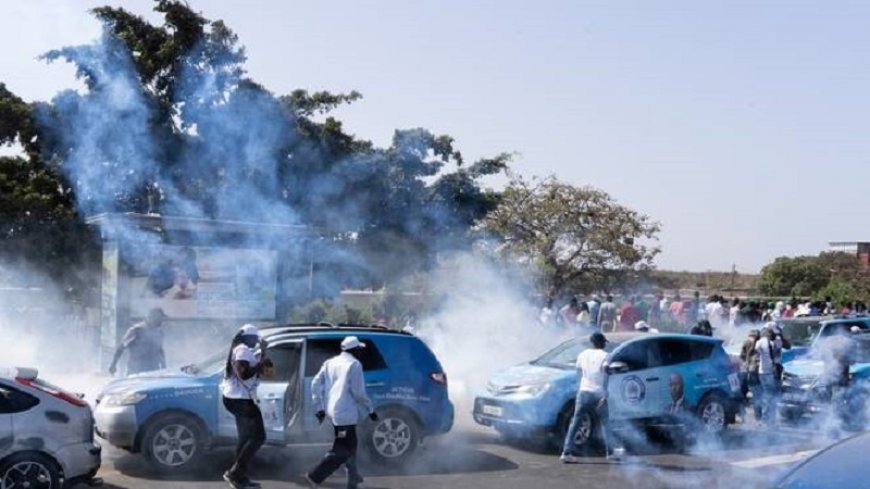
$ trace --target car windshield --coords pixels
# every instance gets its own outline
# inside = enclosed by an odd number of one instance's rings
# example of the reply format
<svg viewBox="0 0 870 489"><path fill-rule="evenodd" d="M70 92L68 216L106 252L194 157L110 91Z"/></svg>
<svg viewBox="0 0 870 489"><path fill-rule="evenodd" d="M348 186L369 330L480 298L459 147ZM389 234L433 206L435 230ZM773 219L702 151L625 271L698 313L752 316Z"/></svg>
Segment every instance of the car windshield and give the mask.
<svg viewBox="0 0 870 489"><path fill-rule="evenodd" d="M550 350L531 362L532 365L536 365L567 369L574 369L579 353L592 346L586 338L575 338L565 342ZM619 344L611 339L606 345L605 350L609 352L613 350Z"/></svg>
<svg viewBox="0 0 870 489"><path fill-rule="evenodd" d="M547 352L531 362L531 364L561 368L574 368L578 356L581 351L591 346L585 339L576 338L567 341Z"/></svg>
<svg viewBox="0 0 870 489"><path fill-rule="evenodd" d="M815 336L821 328L820 321L805 320L793 321L779 321L784 337L788 339L792 345L798 347L809 346Z"/></svg>

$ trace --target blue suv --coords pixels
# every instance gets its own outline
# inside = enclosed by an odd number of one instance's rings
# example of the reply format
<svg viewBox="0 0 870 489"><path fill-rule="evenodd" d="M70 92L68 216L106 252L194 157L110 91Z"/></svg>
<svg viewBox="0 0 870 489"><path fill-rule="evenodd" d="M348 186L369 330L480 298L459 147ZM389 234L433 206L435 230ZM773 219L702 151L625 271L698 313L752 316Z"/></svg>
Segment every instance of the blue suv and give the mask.
<svg viewBox="0 0 870 489"><path fill-rule="evenodd" d="M454 410L448 397L446 375L432 351L418 338L410 334L373 327L318 325L291 325L260 329L268 345L267 355L275 363L275 376L261 381L258 392L269 444L281 446L303 443L331 443L333 434L329 426L319 424L315 418L311 398L311 381L324 361L340 352L340 342L346 336L355 334L366 346L361 358L368 396L372 398L380 418L376 423L361 422L360 444L379 461L401 463L412 454L425 437L449 432L453 424ZM222 350L201 363L176 370L162 370L117 380L106 386L98 398L95 413L97 434L113 445L130 451L143 453L156 468L162 471L173 471L195 466L210 448L236 444L235 419L222 406L219 388L228 352Z"/></svg>
<svg viewBox="0 0 870 489"><path fill-rule="evenodd" d="M608 400L611 423L615 430L628 435L636 428L684 426L687 419L697 420L707 432L718 433L734 420L738 405L739 379L719 339L678 334L619 333L608 335ZM575 363L577 354L590 346L585 338L576 338L562 344L528 364L517 366L495 375L490 381L486 391L475 399L473 417L477 423L492 427L508 436L520 433L547 433L559 446L564 437L573 411L578 379ZM599 434L595 432L594 413L590 412L585 415L575 440L576 450L580 451Z"/></svg>

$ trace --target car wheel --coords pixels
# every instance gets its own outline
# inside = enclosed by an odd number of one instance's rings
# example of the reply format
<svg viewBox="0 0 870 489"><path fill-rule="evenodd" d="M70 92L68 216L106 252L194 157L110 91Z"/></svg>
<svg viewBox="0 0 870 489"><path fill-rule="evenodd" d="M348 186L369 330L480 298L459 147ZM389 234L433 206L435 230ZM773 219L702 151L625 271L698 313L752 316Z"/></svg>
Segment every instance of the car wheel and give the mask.
<svg viewBox="0 0 870 489"><path fill-rule="evenodd" d="M0 464L0 488L60 489L62 486L60 469L57 463L46 456L36 453L22 453L8 458Z"/></svg>
<svg viewBox="0 0 870 489"><path fill-rule="evenodd" d="M389 463L400 463L410 457L420 444L421 431L415 417L406 411L399 409L386 409L378 413L379 417L378 421L367 425L364 429L367 451L377 460Z"/></svg>
<svg viewBox="0 0 870 489"><path fill-rule="evenodd" d="M588 448L590 443L595 438L595 419L592 412L585 408L580 415L580 424L574 439L574 453L579 453ZM574 407L572 405L566 407L561 414L556 432L557 436L553 443L558 449L562 450L574 413Z"/></svg>
<svg viewBox="0 0 870 489"><path fill-rule="evenodd" d="M711 393L705 397L698 406L697 412L697 416L705 432L709 434L719 434L726 428L728 416L728 405L722 396L716 393Z"/></svg>
<svg viewBox="0 0 870 489"><path fill-rule="evenodd" d="M196 420L189 416L179 415L169 415L161 417L150 423L145 430L142 439L142 450L154 468L162 472L173 472L186 470L197 466L204 451L204 437L203 432Z"/></svg>

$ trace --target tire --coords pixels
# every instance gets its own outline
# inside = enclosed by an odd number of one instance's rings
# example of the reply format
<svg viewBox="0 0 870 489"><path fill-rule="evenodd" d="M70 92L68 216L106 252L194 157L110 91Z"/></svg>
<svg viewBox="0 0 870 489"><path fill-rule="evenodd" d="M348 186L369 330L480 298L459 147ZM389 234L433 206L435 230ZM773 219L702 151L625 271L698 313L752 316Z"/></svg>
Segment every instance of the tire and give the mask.
<svg viewBox="0 0 870 489"><path fill-rule="evenodd" d="M196 419L191 416L179 414L168 414L157 418L149 423L144 430L141 442L141 447L149 462L156 470L162 473L182 472L196 468L201 462L205 449L205 436L200 424Z"/></svg>
<svg viewBox="0 0 870 489"><path fill-rule="evenodd" d="M598 437L597 428L597 421L593 412L585 408L581 414L581 425L574 439L574 445L573 452L578 454L588 452L590 448ZM561 451L571 423L574 413L574 404L572 403L564 408L560 414L558 422L554 432L555 436L553 442L554 447Z"/></svg>
<svg viewBox="0 0 870 489"><path fill-rule="evenodd" d="M729 402L719 393L713 392L704 397L698 406L696 413L698 423L703 432L709 435L718 435L722 433L727 426L729 414Z"/></svg>
<svg viewBox="0 0 870 489"><path fill-rule="evenodd" d="M362 430L364 448L374 460L390 464L401 464L412 456L421 443L421 429L415 417L409 412L403 409L393 408L388 408L378 412L379 418L377 422L365 424Z"/></svg>
<svg viewBox="0 0 870 489"><path fill-rule="evenodd" d="M39 453L27 452L10 456L0 464L0 487L28 487L32 489L62 489L61 469L55 461L48 457Z"/></svg>

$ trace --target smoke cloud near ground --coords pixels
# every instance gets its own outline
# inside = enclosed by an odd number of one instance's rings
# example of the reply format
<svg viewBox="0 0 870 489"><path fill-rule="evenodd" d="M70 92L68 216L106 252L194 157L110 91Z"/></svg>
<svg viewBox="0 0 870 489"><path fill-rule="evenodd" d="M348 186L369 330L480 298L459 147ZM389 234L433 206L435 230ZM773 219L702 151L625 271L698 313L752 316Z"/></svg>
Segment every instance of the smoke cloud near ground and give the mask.
<svg viewBox="0 0 870 489"><path fill-rule="evenodd" d="M435 352L447 374L451 398L457 407L457 419L469 420L475 394L484 389L490 376L507 367L529 361L571 336L569 331L546 329L536 322L539 306L532 303L532 287L514 274L479 256L464 254L450 258L446 265L434 271L430 279L432 294L443 298L433 315L422 319L417 333Z"/></svg>

